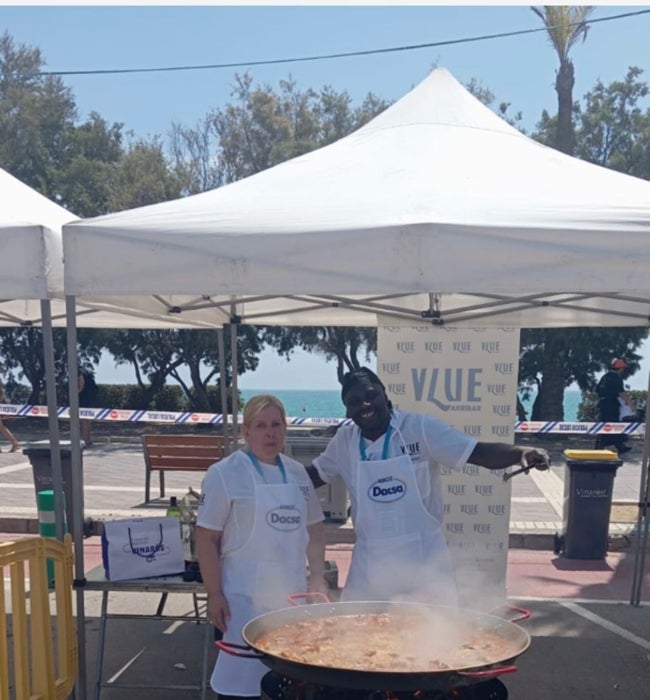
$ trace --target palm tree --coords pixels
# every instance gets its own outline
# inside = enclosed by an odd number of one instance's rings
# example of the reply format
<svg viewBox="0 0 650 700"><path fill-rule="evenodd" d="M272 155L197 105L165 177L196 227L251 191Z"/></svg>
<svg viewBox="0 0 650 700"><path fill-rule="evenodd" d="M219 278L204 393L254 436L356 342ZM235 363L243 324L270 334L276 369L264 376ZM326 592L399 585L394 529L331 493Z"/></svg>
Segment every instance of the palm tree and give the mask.
<svg viewBox="0 0 650 700"><path fill-rule="evenodd" d="M542 19L546 27L549 38L560 60L560 67L556 74L555 88L558 96L558 110L555 148L563 152L573 156L575 139L572 118L574 75L574 67L572 62L569 58L569 51L578 40L585 40L589 27L587 20L593 10L593 6L543 6L530 8Z"/></svg>
<svg viewBox="0 0 650 700"><path fill-rule="evenodd" d="M593 8L589 6L542 6L531 8L544 22L550 40L560 60L560 67L556 74L555 88L558 96L558 112L556 125L555 148L569 155L573 155L575 139L572 117L574 76L574 66L568 55L571 48L579 39L585 39L588 31L587 19ZM544 348L539 367L541 377L538 381L538 392L533 409L532 420L563 419L563 398L566 385L565 367L570 351L571 333L567 333L566 329L543 329L537 332L538 342ZM521 338L523 346L535 337L535 332L524 328Z"/></svg>

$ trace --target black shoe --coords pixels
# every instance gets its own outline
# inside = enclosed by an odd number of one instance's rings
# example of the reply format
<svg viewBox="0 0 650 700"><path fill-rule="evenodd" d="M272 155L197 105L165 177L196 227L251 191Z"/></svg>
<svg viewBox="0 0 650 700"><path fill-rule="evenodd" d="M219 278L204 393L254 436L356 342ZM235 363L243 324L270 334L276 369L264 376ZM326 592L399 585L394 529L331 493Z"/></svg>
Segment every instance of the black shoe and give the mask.
<svg viewBox="0 0 650 700"><path fill-rule="evenodd" d="M618 447L618 452L619 456L628 452L632 450L632 447L624 445L619 448Z"/></svg>

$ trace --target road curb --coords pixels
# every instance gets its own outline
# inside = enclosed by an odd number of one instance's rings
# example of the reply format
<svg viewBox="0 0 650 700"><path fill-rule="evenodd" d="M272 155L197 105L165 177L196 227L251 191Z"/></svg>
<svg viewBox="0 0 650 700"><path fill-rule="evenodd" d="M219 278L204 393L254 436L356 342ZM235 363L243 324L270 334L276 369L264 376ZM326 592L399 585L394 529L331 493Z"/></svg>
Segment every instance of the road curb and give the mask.
<svg viewBox="0 0 650 700"><path fill-rule="evenodd" d="M509 532L509 549L521 549L553 552L555 532L545 531L537 532ZM12 534L39 534L39 524L37 518L22 517L0 516L0 532ZM347 544L355 544L355 535L352 527L338 523L326 523L326 545ZM637 535L633 532L624 534L616 533L610 534L610 542L609 551L619 551L623 548L629 549L635 545ZM103 527L103 519L93 519L91 535L100 537ZM646 547L650 551L650 541ZM138 513L134 513L132 517L137 517Z"/></svg>

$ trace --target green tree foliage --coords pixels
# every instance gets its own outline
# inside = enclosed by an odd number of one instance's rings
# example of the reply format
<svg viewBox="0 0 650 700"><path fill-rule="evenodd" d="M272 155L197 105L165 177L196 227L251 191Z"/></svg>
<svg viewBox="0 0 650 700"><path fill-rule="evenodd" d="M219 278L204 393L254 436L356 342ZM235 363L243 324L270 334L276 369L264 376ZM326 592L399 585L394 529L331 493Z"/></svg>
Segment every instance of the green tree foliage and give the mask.
<svg viewBox="0 0 650 700"><path fill-rule="evenodd" d="M212 155L218 147L217 138L211 126L211 119L206 116L198 122L195 128L185 127L179 123L172 123L170 146L173 167L183 196L192 195L218 187L221 183L220 170Z"/></svg>
<svg viewBox="0 0 650 700"><path fill-rule="evenodd" d="M31 404L41 404L45 402L45 370L42 331L36 327L4 329L0 333L0 355L3 360L1 368L8 387L18 383L28 384L30 388L27 402ZM64 329L54 329L53 338L55 361L55 377L59 405L68 405L68 374L65 360L66 354L66 337ZM104 332L80 328L78 334L79 348L79 362L92 366L99 361L104 341Z"/></svg>
<svg viewBox="0 0 650 700"><path fill-rule="evenodd" d="M582 392L592 392L596 385L596 376L608 368L613 357L624 357L628 363L624 378L633 375L639 368L641 357L635 352L647 334L647 328L584 328L550 329L530 329L522 331L519 376L524 395L534 388L538 392L530 419L535 420L560 420L564 418L562 405L565 388L575 382Z"/></svg>
<svg viewBox="0 0 650 700"><path fill-rule="evenodd" d="M130 144L116 164L110 183L110 190L107 203L109 211L117 211L154 204L181 197L181 183L177 175L171 171L159 139L155 138L148 142L140 140Z"/></svg>
<svg viewBox="0 0 650 700"><path fill-rule="evenodd" d="M275 348L281 356L290 357L293 350L297 347L321 355L327 360L336 362L336 376L340 383L344 374L348 371L358 368L369 361L371 353L376 353L377 347L377 335L376 328L324 327L266 327L263 339L265 343Z"/></svg>
<svg viewBox="0 0 650 700"><path fill-rule="evenodd" d="M58 77L43 77L36 75L43 65L40 50L16 45L11 36L5 32L0 38L0 166L25 183L56 201L58 193L56 178L66 160L68 139L76 118L76 106L71 92Z"/></svg>
<svg viewBox="0 0 650 700"><path fill-rule="evenodd" d="M177 173L184 175L184 186L189 193L236 181L333 142L357 129L386 108L390 104L369 92L359 107L353 108L350 96L345 92L338 92L328 85L319 91L311 89L301 91L292 78L281 81L277 90L267 85L255 85L252 76L248 73L236 76L231 103L214 110L193 129L184 128L178 124L174 125L171 148Z"/></svg>
<svg viewBox="0 0 650 700"><path fill-rule="evenodd" d="M648 84L641 80L642 70L636 67L630 67L624 81L614 81L606 86L599 80L593 89L584 96L584 109L578 109L576 135L577 135L576 154L585 160L644 179L650 179L650 108L643 108L640 102L650 94Z"/></svg>
<svg viewBox="0 0 650 700"><path fill-rule="evenodd" d="M219 399L218 394L209 391L209 386L217 376L229 387L232 381L232 371L230 334L234 328L237 332L238 373L255 369L259 363L258 356L262 349L261 331L252 326L239 327L231 325L224 329L225 368L219 367L216 331L199 329L151 330L118 330L108 331L104 344L114 358L117 365L127 365L132 366L139 390L137 408L146 409L163 388L168 379L174 379L180 386L191 410L199 411L217 410ZM178 371L182 368L188 368L191 380L189 385Z"/></svg>
<svg viewBox="0 0 650 700"><path fill-rule="evenodd" d="M575 124L575 155L590 162L644 179L650 179L650 109L642 104L650 93L648 83L642 79L643 71L637 67L630 67L624 79L605 85L599 80L591 91L585 94L582 103L575 101L573 108L573 117ZM534 133L534 139L553 147L557 126L557 118L544 111Z"/></svg>
<svg viewBox="0 0 650 700"><path fill-rule="evenodd" d="M85 217L100 215L109 212L110 184L114 171L122 156L123 150L122 124L109 125L98 113L92 112L84 124L68 129L67 138L69 146L65 160L57 174L56 180L57 198L60 203L78 216Z"/></svg>
<svg viewBox="0 0 650 700"><path fill-rule="evenodd" d="M39 50L16 45L10 35L6 33L0 37L0 167L78 216L88 217L167 200L181 195L180 181L167 162L159 139L138 140L126 146L122 123L110 124L94 111L83 123L77 123L77 110L73 94L58 77L38 75L45 65Z"/></svg>

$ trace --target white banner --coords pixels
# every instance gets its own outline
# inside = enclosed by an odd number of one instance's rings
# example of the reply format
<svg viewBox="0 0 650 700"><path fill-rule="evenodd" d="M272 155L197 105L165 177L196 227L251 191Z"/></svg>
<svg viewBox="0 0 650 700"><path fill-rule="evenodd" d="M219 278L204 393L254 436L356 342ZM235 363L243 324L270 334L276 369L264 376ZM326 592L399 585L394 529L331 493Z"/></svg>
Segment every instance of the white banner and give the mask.
<svg viewBox="0 0 650 700"><path fill-rule="evenodd" d="M519 329L502 328L455 328L447 326L396 324L394 319L378 319L378 355L377 370L396 409L431 414L480 441L514 442L519 344ZM493 471L466 464L461 473L441 466L441 475L445 515L443 526L454 564L461 600L464 605L488 609L505 598L506 575L510 511L510 483L503 481L503 470Z"/></svg>

